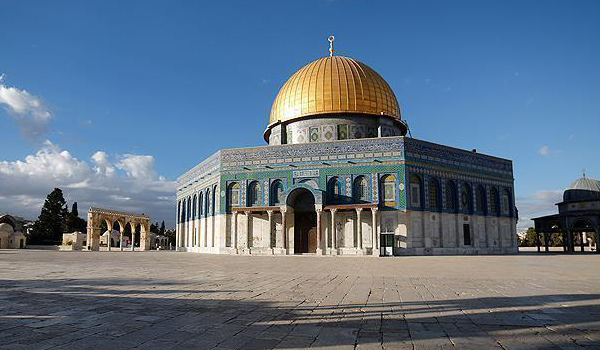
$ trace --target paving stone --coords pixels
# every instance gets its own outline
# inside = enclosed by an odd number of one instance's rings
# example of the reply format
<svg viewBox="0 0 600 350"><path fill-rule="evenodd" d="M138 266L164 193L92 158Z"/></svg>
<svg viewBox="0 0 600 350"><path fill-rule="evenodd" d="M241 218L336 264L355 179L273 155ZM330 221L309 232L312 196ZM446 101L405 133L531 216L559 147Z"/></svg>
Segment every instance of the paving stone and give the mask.
<svg viewBox="0 0 600 350"><path fill-rule="evenodd" d="M391 259L328 257L270 257L210 255L166 252L53 252L20 250L2 256L0 263L0 349L56 350L101 349L117 350L190 349L294 349L317 348L342 349L600 349L600 282L591 266L600 266L600 255L572 255L456 256L402 257Z"/></svg>

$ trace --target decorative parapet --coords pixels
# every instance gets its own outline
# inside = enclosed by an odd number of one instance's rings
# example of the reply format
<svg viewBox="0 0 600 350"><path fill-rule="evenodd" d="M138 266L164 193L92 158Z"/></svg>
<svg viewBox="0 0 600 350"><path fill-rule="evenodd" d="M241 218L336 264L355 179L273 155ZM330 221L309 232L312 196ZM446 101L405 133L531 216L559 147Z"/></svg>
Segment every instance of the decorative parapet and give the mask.
<svg viewBox="0 0 600 350"><path fill-rule="evenodd" d="M331 161L346 160L367 160L375 158L394 158L398 159L403 157L403 137L390 137L385 138L359 139L325 142L298 144L291 144L271 146L264 146L249 148L228 149L222 150L222 165L224 170L246 166L277 165Z"/></svg>
<svg viewBox="0 0 600 350"><path fill-rule="evenodd" d="M411 161L415 163L427 162L437 164L444 167L473 172L483 173L512 180L512 164L510 160L406 137L385 137L379 138L358 139L298 144L272 145L244 148L223 149L212 155L178 178L179 192L212 174L227 172L266 170L289 166L308 167L319 164L378 162L398 162Z"/></svg>
<svg viewBox="0 0 600 350"><path fill-rule="evenodd" d="M109 209L93 207L89 207L88 213L102 214L113 215L122 216L126 216L131 218L142 219L149 219L149 216L145 214L133 213L129 212L119 211Z"/></svg>
<svg viewBox="0 0 600 350"><path fill-rule="evenodd" d="M464 171L485 172L498 176L512 179L513 174L512 161L505 159L474 152L415 139L409 138L405 138L405 159L419 162L423 161L436 163L447 166L453 167L457 167Z"/></svg>
<svg viewBox="0 0 600 350"><path fill-rule="evenodd" d="M224 152L220 150L215 153L207 158L203 161L185 173L177 179L178 190L180 190L195 180L200 179L207 176L219 171L221 164L221 153Z"/></svg>

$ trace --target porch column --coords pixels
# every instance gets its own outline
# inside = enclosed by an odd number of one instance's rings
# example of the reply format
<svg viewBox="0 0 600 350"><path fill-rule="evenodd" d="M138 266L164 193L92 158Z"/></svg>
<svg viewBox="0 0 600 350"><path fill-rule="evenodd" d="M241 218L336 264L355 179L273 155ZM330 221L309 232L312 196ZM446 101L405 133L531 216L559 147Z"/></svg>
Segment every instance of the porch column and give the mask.
<svg viewBox="0 0 600 350"><path fill-rule="evenodd" d="M109 230L108 233L107 245L108 251L111 251L112 239L112 230Z"/></svg>
<svg viewBox="0 0 600 350"><path fill-rule="evenodd" d="M596 253L600 253L600 230L598 229L596 229L595 232L595 249Z"/></svg>
<svg viewBox="0 0 600 350"><path fill-rule="evenodd" d="M119 237L120 241L119 248L120 246L120 251L123 251L123 230L125 229L121 228L120 229L120 235Z"/></svg>
<svg viewBox="0 0 600 350"><path fill-rule="evenodd" d="M316 248L316 252L317 254L321 254L323 253L321 236L322 236L321 232L322 220L322 209L320 205L319 206L315 205L315 209L317 217L317 230L316 234L317 236L316 240L317 240Z"/></svg>
<svg viewBox="0 0 600 350"><path fill-rule="evenodd" d="M252 232L250 232L250 224L251 212L249 211L245 211L245 219L246 232L245 243L245 247L249 249L251 245L250 242L250 240L252 236Z"/></svg>
<svg viewBox="0 0 600 350"><path fill-rule="evenodd" d="M540 252L541 250L540 239L539 235L540 235L538 231L535 231L536 236L535 237L535 243L537 248L537 252Z"/></svg>
<svg viewBox="0 0 600 350"><path fill-rule="evenodd" d="M203 235L204 233L203 247L208 247L208 215L207 217L206 213L202 221L203 223L204 228Z"/></svg>
<svg viewBox="0 0 600 350"><path fill-rule="evenodd" d="M194 224L193 217L188 223L188 232L189 232L187 240L188 247L193 247L193 239L195 234L194 229Z"/></svg>
<svg viewBox="0 0 600 350"><path fill-rule="evenodd" d="M235 253L238 253L238 212L236 211L234 211L233 216L234 216L233 231L233 248L235 249Z"/></svg>
<svg viewBox="0 0 600 350"><path fill-rule="evenodd" d="M272 238L273 214L273 210L267 210L269 225L268 223L269 231L269 246L270 248L274 248L274 244L271 242L273 242Z"/></svg>
<svg viewBox="0 0 600 350"><path fill-rule="evenodd" d="M377 236L378 238L377 225L377 212L378 208L371 208L372 216L372 255L378 255L379 246Z"/></svg>
<svg viewBox="0 0 600 350"><path fill-rule="evenodd" d="M281 209L282 221L282 238L283 248L286 254L287 254L287 247L288 249L287 240L287 232L286 217L287 209L286 207L282 207Z"/></svg>
<svg viewBox="0 0 600 350"><path fill-rule="evenodd" d="M362 250L363 246L362 230L361 217L362 208L356 208L357 218L357 248Z"/></svg>
<svg viewBox="0 0 600 350"><path fill-rule="evenodd" d="M549 239L550 234L548 233L543 233L545 249L545 252L549 252Z"/></svg>
<svg viewBox="0 0 600 350"><path fill-rule="evenodd" d="M131 233L132 241L131 251L134 251L135 249L135 225L132 225Z"/></svg>
<svg viewBox="0 0 600 350"><path fill-rule="evenodd" d="M567 251L570 252L574 252L574 244L571 230L568 230L566 231L567 235Z"/></svg>
<svg viewBox="0 0 600 350"><path fill-rule="evenodd" d="M337 248L337 234L335 224L335 214L337 210L338 209L331 209L331 228L332 246L332 250L336 250Z"/></svg>
<svg viewBox="0 0 600 350"><path fill-rule="evenodd" d="M198 214L198 218L196 220L197 224L196 239L196 245L199 249L201 246L201 219L199 215Z"/></svg>
<svg viewBox="0 0 600 350"><path fill-rule="evenodd" d="M92 228L88 228L89 236L90 238L87 243L92 251L99 251L99 247L101 230L100 227L90 227Z"/></svg>
<svg viewBox="0 0 600 350"><path fill-rule="evenodd" d="M176 248L182 247L182 232L183 228L182 227L182 223L179 223L177 226L176 244Z"/></svg>
<svg viewBox="0 0 600 350"><path fill-rule="evenodd" d="M580 239L580 251L583 252L585 251L584 241L583 232L579 232L578 235Z"/></svg>

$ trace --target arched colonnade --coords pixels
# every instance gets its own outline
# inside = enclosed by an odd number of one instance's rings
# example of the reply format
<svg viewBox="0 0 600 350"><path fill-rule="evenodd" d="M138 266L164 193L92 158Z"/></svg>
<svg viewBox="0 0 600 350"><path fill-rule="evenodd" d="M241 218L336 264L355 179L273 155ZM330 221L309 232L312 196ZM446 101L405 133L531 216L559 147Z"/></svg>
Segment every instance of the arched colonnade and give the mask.
<svg viewBox="0 0 600 350"><path fill-rule="evenodd" d="M123 234L128 225L131 229L131 251L135 250L136 234L138 227L140 236L139 241L139 247L142 251L150 249L150 234L149 230L150 224L150 216L143 214L129 213L107 209L91 207L88 211L87 230L87 234L88 250L99 251L100 244L101 228L102 222L106 223L109 234L107 238L107 249L111 251L111 239L110 234L115 227L118 226L119 236L119 249L123 251Z"/></svg>

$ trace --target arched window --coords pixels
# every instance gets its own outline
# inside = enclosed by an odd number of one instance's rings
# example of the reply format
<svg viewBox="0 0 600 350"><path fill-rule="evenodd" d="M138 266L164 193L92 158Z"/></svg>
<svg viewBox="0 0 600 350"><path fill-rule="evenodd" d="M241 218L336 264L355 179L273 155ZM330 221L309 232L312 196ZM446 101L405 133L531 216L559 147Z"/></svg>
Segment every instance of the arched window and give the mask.
<svg viewBox="0 0 600 350"><path fill-rule="evenodd" d="M228 196L229 206L239 206L240 204L240 187L238 183L237 182L229 185L228 192Z"/></svg>
<svg viewBox="0 0 600 350"><path fill-rule="evenodd" d="M359 176L355 178L353 188L353 199L355 203L360 203L369 202L368 194L367 181L364 176Z"/></svg>
<svg viewBox="0 0 600 350"><path fill-rule="evenodd" d="M486 200L486 196L484 187L480 185L477 189L476 194L476 200L477 212L480 214L486 215L487 207Z"/></svg>
<svg viewBox="0 0 600 350"><path fill-rule="evenodd" d="M254 181L249 184L248 189L248 205L251 206L256 206L259 204L260 196L260 184L256 181Z"/></svg>
<svg viewBox="0 0 600 350"><path fill-rule="evenodd" d="M207 189L206 191L205 204L205 216L207 217L210 215L211 201L210 202L211 193L210 189Z"/></svg>
<svg viewBox="0 0 600 350"><path fill-rule="evenodd" d="M186 199L184 199L182 200L181 215L181 222L185 222L186 220Z"/></svg>
<svg viewBox="0 0 600 350"><path fill-rule="evenodd" d="M196 194L194 194L192 204L192 218L195 219L197 215L196 202L197 204L197 198Z"/></svg>
<svg viewBox="0 0 600 350"><path fill-rule="evenodd" d="M278 205L282 203L284 195L284 190L282 182L280 180L276 180L272 183L271 188L271 201L272 205Z"/></svg>
<svg viewBox="0 0 600 350"><path fill-rule="evenodd" d="M329 180L327 195L328 193L329 202L333 204L339 204L341 198L340 193L340 183L338 177L334 177Z"/></svg>
<svg viewBox="0 0 600 350"><path fill-rule="evenodd" d="M421 198L421 181L419 177L417 175L413 174L410 179L410 204L411 206L421 208L422 203Z"/></svg>
<svg viewBox="0 0 600 350"><path fill-rule="evenodd" d="M436 210L440 208L440 191L439 186L437 180L436 180L432 178L429 181L429 190L428 188L429 196L429 205L430 209L434 209Z"/></svg>
<svg viewBox="0 0 600 350"><path fill-rule="evenodd" d="M203 192L201 192L199 193L198 202L198 217L202 217L203 215L203 203L204 205L203 198Z"/></svg>
<svg viewBox="0 0 600 350"><path fill-rule="evenodd" d="M461 196L461 200L462 210L463 212L468 214L472 214L473 210L472 195L471 186L463 181L462 185Z"/></svg>
<svg viewBox="0 0 600 350"><path fill-rule="evenodd" d="M449 179L446 183L445 193L446 197L446 209L452 211L456 211L458 207L457 202L457 191L456 186L454 182L450 180Z"/></svg>
<svg viewBox="0 0 600 350"><path fill-rule="evenodd" d="M216 187L213 187L211 203L212 203L211 212L211 213L214 217L215 214L216 206L216 196L217 194Z"/></svg>
<svg viewBox="0 0 600 350"><path fill-rule="evenodd" d="M186 218L189 222L191 215L191 199L189 196L187 199L187 204L186 208L187 210L187 214Z"/></svg>
<svg viewBox="0 0 600 350"><path fill-rule="evenodd" d="M500 202L501 214L504 215L510 215L510 194L509 190L503 188L502 193L502 194L500 198Z"/></svg>
<svg viewBox="0 0 600 350"><path fill-rule="evenodd" d="M498 215L499 209L499 203L498 192L496 188L492 187L490 191L490 208L491 214L496 215Z"/></svg>
<svg viewBox="0 0 600 350"><path fill-rule="evenodd" d="M394 175L389 174L385 175L381 178L381 186L382 200L384 205L389 206L396 206L396 200L395 181L396 179Z"/></svg>

